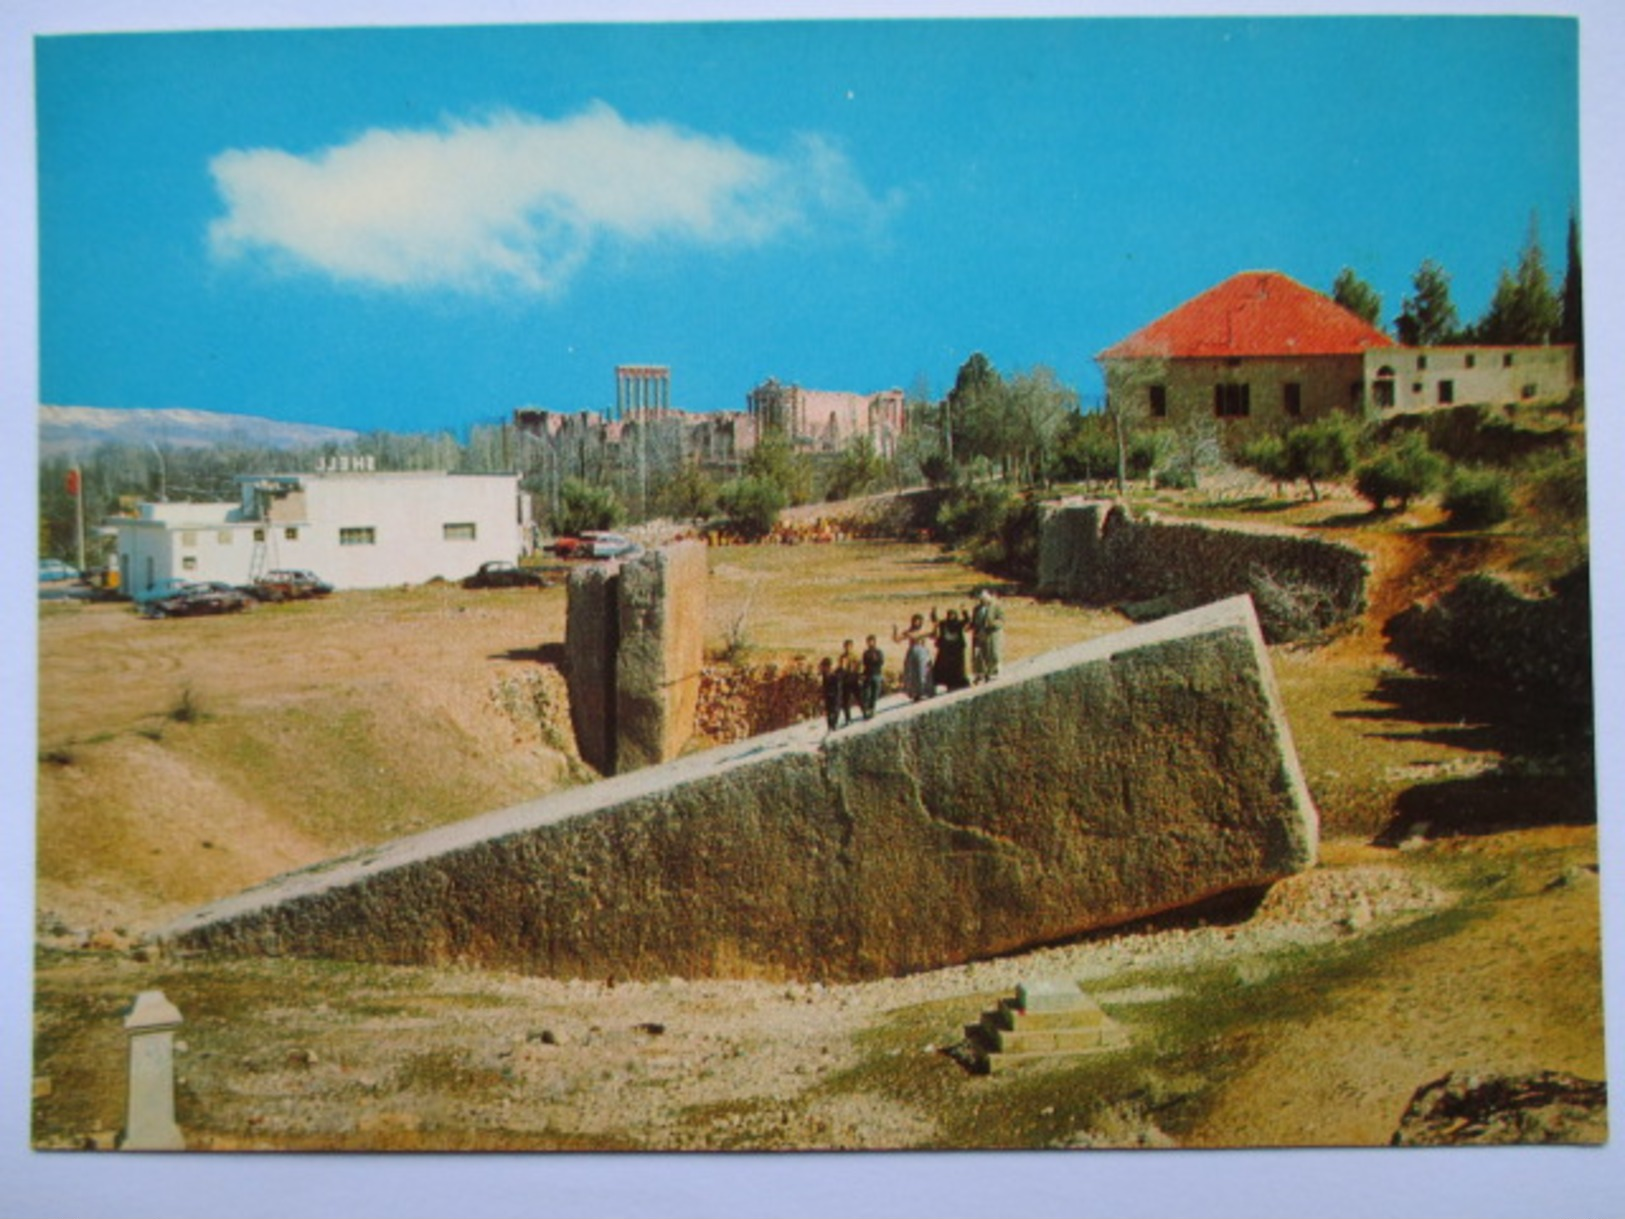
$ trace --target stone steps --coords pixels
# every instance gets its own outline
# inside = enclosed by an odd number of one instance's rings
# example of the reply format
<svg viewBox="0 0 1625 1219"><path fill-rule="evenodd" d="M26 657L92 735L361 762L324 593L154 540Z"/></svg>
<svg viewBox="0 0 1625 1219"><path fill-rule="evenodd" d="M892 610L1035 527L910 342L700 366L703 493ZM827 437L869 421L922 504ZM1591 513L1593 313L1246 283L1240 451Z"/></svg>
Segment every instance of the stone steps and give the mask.
<svg viewBox="0 0 1625 1219"><path fill-rule="evenodd" d="M1013 999L1001 999L997 1007L984 1013L978 1023L966 1027L967 1040L976 1048L982 1069L992 1074L1023 1063L1105 1051L1127 1045L1127 1035L1074 983L1063 980L1020 984Z"/></svg>

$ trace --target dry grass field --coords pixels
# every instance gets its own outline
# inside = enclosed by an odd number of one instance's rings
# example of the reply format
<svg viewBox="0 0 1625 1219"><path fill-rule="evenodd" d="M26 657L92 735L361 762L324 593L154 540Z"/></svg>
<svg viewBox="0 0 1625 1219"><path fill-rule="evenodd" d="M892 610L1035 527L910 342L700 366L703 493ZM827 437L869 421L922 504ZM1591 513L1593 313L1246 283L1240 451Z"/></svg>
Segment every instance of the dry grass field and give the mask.
<svg viewBox="0 0 1625 1219"><path fill-rule="evenodd" d="M163 961L138 944L143 932L170 917L296 866L593 779L571 747L561 676L564 590L470 592L448 585L348 594L221 619L144 621L118 605L40 606L38 821L35 1144L45 1147L107 1146L122 1119L122 1012L138 991L160 987L185 1015L178 1118L194 1148L573 1149L1384 1144L1414 1089L1448 1071L1604 1073L1596 843L1588 778L1519 758L1493 708L1467 709L1401 675L1382 651L1379 616L1451 578L1451 564L1405 521L1376 534L1346 525L1351 503L1329 502L1295 512L1374 550L1373 622L1323 646L1271 649L1292 730L1323 820L1322 866L1275 888L1257 911L1216 909L997 961L852 987L669 981L635 984L284 961ZM710 644L762 660L816 657L935 605L962 604L986 578L930 546L851 542L711 551ZM991 1077L968 1074L949 1053L970 1021L1025 977L1075 976L1133 1035L1127 1052ZM1122 627L1118 615L1039 601L1005 587L1014 658ZM1397 810L1422 791L1455 803L1457 832L1376 846Z"/></svg>

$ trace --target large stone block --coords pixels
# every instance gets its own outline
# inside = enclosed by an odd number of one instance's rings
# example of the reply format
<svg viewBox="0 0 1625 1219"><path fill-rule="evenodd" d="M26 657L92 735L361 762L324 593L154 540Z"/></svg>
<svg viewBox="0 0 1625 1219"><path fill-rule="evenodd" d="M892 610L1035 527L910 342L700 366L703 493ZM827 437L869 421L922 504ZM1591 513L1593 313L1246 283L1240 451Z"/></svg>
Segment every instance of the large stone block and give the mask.
<svg viewBox="0 0 1625 1219"><path fill-rule="evenodd" d="M573 570L568 578L565 645L566 657L565 672L577 749L584 761L602 773L612 773L616 759L615 680L620 622L618 606L620 563L591 563Z"/></svg>
<svg viewBox="0 0 1625 1219"><path fill-rule="evenodd" d="M680 754L693 736L703 658L708 570L704 543L688 540L646 552L622 565L618 598L618 640L615 664L615 772L620 774L670 760Z"/></svg>
<svg viewBox="0 0 1625 1219"><path fill-rule="evenodd" d="M1017 949L1192 903L1222 891L1265 884L1313 863L1318 823L1289 737L1252 603L1240 597L1008 666L1004 679L916 704L887 699L874 720L829 734L819 720L462 822L290 875L187 916L160 933L175 949L292 954L387 962L484 965L557 976L705 976L861 979L930 968Z"/></svg>

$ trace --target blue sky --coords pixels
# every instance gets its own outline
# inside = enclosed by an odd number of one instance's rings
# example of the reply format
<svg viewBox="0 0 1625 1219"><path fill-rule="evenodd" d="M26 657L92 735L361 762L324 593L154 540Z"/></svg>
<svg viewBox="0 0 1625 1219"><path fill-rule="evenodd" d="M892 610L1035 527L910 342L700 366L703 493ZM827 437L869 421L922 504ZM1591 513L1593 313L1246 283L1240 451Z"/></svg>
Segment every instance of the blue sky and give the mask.
<svg viewBox="0 0 1625 1219"><path fill-rule="evenodd" d="M617 362L669 363L674 406L736 410L767 375L821 389L948 388L962 360L979 349L1006 372L1047 364L1088 398L1100 392L1093 353L1236 270L1276 268L1324 291L1347 264L1378 288L1391 321L1424 257L1447 267L1464 320L1483 311L1501 266L1515 262L1534 213L1554 277L1561 277L1567 216L1580 203L1577 25L1570 19L1372 17L1368 18L907 20L272 30L52 36L36 43L40 256L40 401L60 405L198 408L360 428L459 429L529 404L564 410L609 408Z"/></svg>

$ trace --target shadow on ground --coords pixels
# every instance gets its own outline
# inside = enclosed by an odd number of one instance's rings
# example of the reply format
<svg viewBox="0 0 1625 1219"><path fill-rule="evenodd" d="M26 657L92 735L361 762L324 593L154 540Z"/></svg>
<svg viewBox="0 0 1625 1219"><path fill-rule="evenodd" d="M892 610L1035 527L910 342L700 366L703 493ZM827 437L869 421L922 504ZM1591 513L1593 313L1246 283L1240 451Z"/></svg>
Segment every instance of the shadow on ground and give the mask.
<svg viewBox="0 0 1625 1219"><path fill-rule="evenodd" d="M1592 715L1590 706L1554 699L1512 696L1502 688L1476 683L1408 675L1386 675L1371 695L1384 709L1340 712L1338 718L1413 723L1414 729L1377 733L1387 740L1422 742L1461 749L1465 754L1498 754L1501 763L1486 773L1417 784L1397 795L1390 819L1374 840L1381 845L1393 845L1408 839L1490 834L1512 829L1595 823L1596 815Z"/></svg>
<svg viewBox="0 0 1625 1219"><path fill-rule="evenodd" d="M563 642L542 643L534 648L511 649L494 655L489 659L534 663L563 669L566 661L566 650Z"/></svg>

